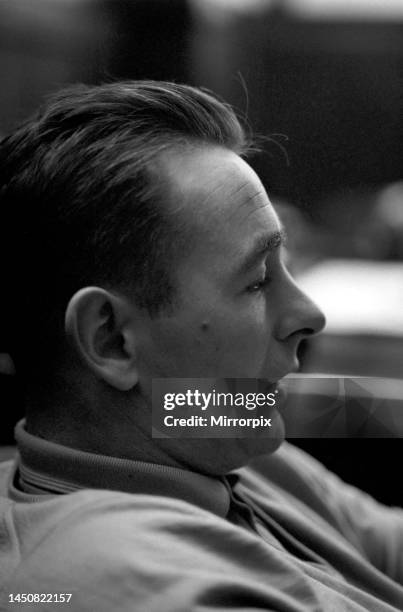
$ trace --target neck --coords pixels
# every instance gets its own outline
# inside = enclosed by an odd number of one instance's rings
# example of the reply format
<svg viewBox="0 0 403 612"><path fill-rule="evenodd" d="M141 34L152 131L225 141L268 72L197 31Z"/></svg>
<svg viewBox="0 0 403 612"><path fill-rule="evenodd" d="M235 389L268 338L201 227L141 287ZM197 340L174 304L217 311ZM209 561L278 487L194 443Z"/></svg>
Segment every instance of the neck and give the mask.
<svg viewBox="0 0 403 612"><path fill-rule="evenodd" d="M184 469L212 476L221 476L247 463L251 457L240 448L236 440L226 439L152 438L152 412L150 404L138 389L122 393L95 379L82 381L80 385L64 385L63 394L46 394L46 399L32 397L27 412L27 431L32 434L67 447L91 453Z"/></svg>
<svg viewBox="0 0 403 612"><path fill-rule="evenodd" d="M71 386L65 388L63 395L47 393L45 397L30 396L27 403L26 428L29 433L43 439L86 452L181 468L189 469L189 463L176 458L177 440L160 440L151 438L151 408L139 393L133 392L123 394L101 385L93 386L87 385L85 395L81 390L76 390Z"/></svg>

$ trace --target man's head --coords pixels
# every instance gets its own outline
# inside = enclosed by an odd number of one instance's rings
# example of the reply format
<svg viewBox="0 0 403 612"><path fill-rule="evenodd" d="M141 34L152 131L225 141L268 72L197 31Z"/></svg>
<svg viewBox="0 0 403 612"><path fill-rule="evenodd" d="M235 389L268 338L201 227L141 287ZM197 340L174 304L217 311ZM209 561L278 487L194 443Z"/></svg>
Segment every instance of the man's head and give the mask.
<svg viewBox="0 0 403 612"><path fill-rule="evenodd" d="M282 434L280 418L274 432L275 441L226 441L225 457L220 462L216 442L203 440L197 457L194 441L150 440L150 405L152 377L259 377L274 382L296 368L296 350L301 339L323 327L322 315L290 279L282 259L282 229L260 181L242 157L249 145L232 110L205 92L186 86L164 83L136 82L95 87L78 87L61 94L1 146L2 188L1 207L6 223L10 253L18 253L21 263L11 274L8 305L9 337L17 368L24 376L30 400L29 425L40 434L90 450L188 466L205 471L219 473L240 465L255 454L278 444Z"/></svg>

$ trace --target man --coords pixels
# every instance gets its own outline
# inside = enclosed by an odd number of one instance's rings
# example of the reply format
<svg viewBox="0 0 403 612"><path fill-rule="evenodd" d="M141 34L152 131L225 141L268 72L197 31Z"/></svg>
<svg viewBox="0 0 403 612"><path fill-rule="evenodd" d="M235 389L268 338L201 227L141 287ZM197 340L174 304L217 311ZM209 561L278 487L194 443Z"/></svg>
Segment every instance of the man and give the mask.
<svg viewBox="0 0 403 612"><path fill-rule="evenodd" d="M12 254L3 326L26 396L26 421L17 425L16 435L20 456L14 465L3 465L0 546L0 569L5 609L47 609L63 601L73 610L103 611L256 610L296 611L315 610L403 610L403 515L398 511L382 508L365 495L341 483L310 457L283 443L283 420L275 407L270 408L271 435L220 439L152 437L152 379L266 379L270 389L284 376L298 367L297 350L300 340L321 330L324 316L296 286L284 266L282 251L283 231L260 180L243 158L250 145L231 109L205 92L180 84L136 82L93 87L77 87L61 93L1 145L3 246ZM254 467L244 467L255 457Z"/></svg>

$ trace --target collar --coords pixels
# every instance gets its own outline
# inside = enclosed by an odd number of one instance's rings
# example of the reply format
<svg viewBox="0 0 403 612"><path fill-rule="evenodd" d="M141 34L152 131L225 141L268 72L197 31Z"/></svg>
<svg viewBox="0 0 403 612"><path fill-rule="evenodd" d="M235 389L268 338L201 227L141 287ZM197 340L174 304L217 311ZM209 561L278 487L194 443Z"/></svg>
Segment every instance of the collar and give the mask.
<svg viewBox="0 0 403 612"><path fill-rule="evenodd" d="M16 425L15 433L19 454L17 466L19 489L38 498L38 495L68 493L87 488L102 489L131 493L157 495L177 498L202 508L222 517L227 515L230 503L230 488L225 478L216 478L173 467L90 453L64 446L27 433L24 419Z"/></svg>

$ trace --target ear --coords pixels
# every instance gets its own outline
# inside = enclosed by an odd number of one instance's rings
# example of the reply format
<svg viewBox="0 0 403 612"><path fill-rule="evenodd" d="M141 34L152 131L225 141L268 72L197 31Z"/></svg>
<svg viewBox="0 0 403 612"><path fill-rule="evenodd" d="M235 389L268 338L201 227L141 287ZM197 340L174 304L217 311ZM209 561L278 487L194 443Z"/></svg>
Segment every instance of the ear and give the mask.
<svg viewBox="0 0 403 612"><path fill-rule="evenodd" d="M133 319L133 309L125 298L98 287L87 287L79 290L70 300L65 313L65 329L67 336L80 358L95 375L113 387L122 391L126 391L134 387L138 381L138 371L136 365L136 358Z"/></svg>

